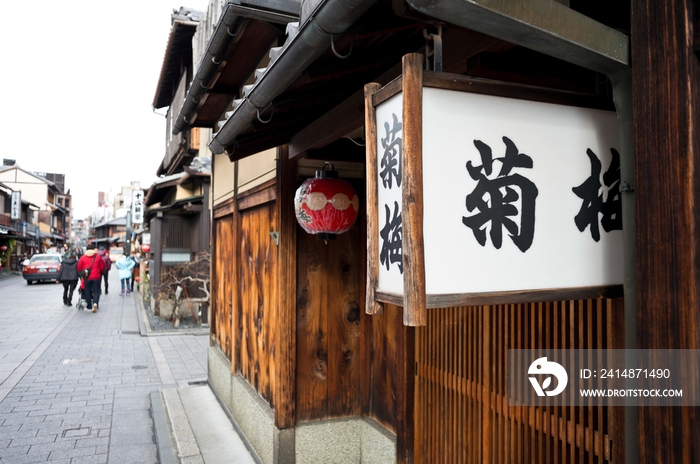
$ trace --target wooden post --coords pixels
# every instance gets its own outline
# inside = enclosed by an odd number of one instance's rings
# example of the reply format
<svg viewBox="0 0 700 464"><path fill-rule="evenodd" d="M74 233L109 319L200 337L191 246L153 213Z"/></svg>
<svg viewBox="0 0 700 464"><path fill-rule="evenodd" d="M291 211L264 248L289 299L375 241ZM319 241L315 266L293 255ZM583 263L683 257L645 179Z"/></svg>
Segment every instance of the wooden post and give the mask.
<svg viewBox="0 0 700 464"><path fill-rule="evenodd" d="M296 380L295 376L296 368L296 225L293 202L296 174L293 161L288 158L288 145L278 148L278 172L277 209L279 229L278 261L279 265L279 301L277 322L278 326L278 341L276 366L275 405L275 425L281 429L294 427L296 423L296 403L295 392Z"/></svg>
<svg viewBox="0 0 700 464"><path fill-rule="evenodd" d="M372 96L382 87L377 83L369 83L364 86L365 112L366 144L366 188L367 198L366 202L367 228L367 255L366 296L365 313L370 314L383 314L383 305L376 301L375 293L378 285L378 261L379 257L378 246L378 227L377 220L378 216L377 193L377 142L376 109L372 101Z"/></svg>
<svg viewBox="0 0 700 464"><path fill-rule="evenodd" d="M402 187L403 194L402 213L403 221L402 249L404 280L404 324L410 326L422 326L426 324L426 302L425 269L423 234L423 187L422 164L422 100L423 78L423 55L414 53L403 56L403 82L402 86L403 96Z"/></svg>
<svg viewBox="0 0 700 464"><path fill-rule="evenodd" d="M396 361L397 365L396 370L397 374L396 385L396 422L397 448L397 463L410 464L414 462L415 432L415 419L414 414L415 392L415 343L416 333L414 328L401 326L397 321L397 341L396 348L397 352ZM404 324L405 322L405 310L404 312Z"/></svg>
<svg viewBox="0 0 700 464"><path fill-rule="evenodd" d="M233 252L233 264L231 270L232 283L229 288L231 289L230 301L228 302L229 312L230 336L231 373L234 377L240 364L240 356L241 338L242 332L239 327L241 314L241 295L239 263L241 262L241 248L240 244L241 234L241 225L238 197L238 160L234 164L234 179L232 227L233 229L230 237L233 238L232 248Z"/></svg>
<svg viewBox="0 0 700 464"><path fill-rule="evenodd" d="M697 131L700 126L700 64L693 50L693 30L691 26L697 2L689 0L670 0L663 2L648 0L631 0L632 55L634 59L632 73L635 149L637 253L637 332L639 349L700 349L700 249L698 245L700 190L700 138ZM697 407L648 407L639 409L639 463L696 463L700 452L700 413ZM698 388L697 369L687 366L684 372L678 373L688 389Z"/></svg>

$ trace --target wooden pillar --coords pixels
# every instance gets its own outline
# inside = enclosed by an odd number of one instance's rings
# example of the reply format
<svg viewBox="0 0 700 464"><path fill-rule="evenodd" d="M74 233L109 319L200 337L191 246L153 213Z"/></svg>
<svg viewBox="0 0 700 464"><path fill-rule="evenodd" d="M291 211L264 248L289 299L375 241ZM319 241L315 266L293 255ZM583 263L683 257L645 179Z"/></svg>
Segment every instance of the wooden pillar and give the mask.
<svg viewBox="0 0 700 464"><path fill-rule="evenodd" d="M396 320L397 333L396 350L397 375L396 384L396 421L395 425L397 438L397 463L404 464L410 464L414 462L415 430L414 404L415 398L415 328L403 325ZM405 309L403 320L405 321Z"/></svg>
<svg viewBox="0 0 700 464"><path fill-rule="evenodd" d="M367 261L366 284L366 299L365 310L367 314L383 314L383 306L377 301L375 296L378 283L378 262L379 258L378 243L377 204L377 144L376 109L372 101L372 96L382 87L377 83L369 83L364 86L365 110L365 126L367 143L366 148L366 173L367 205L366 209L367 225Z"/></svg>
<svg viewBox="0 0 700 464"><path fill-rule="evenodd" d="M403 79L402 83L403 101L402 183L403 195L402 213L403 241L402 252L404 275L404 324L408 326L426 326L426 294L423 231L423 187L422 164L422 99L423 77L423 55L414 53L403 56Z"/></svg>
<svg viewBox="0 0 700 464"><path fill-rule="evenodd" d="M279 301L277 322L278 336L276 371L275 425L281 429L294 427L296 423L295 373L296 369L296 269L296 222L293 202L296 177L295 162L289 159L287 145L278 148L277 201L277 209L279 229L278 255L279 271Z"/></svg>
<svg viewBox="0 0 700 464"><path fill-rule="evenodd" d="M699 245L700 165L700 78L698 59L693 49L693 0L631 0L634 129L636 158L637 284L637 298L638 348L643 349L698 349L700 329L700 249ZM639 410L639 463L696 463L700 452L700 422L697 407L648 407ZM697 386L697 369L693 368L681 373L692 386Z"/></svg>

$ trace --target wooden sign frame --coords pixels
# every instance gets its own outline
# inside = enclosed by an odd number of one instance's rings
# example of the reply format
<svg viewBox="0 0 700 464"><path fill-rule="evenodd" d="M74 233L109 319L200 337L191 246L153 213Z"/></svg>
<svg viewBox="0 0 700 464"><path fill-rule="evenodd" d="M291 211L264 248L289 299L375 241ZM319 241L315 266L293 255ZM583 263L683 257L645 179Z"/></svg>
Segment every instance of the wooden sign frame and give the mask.
<svg viewBox="0 0 700 464"><path fill-rule="evenodd" d="M382 302L404 307L404 324L410 326L426 325L426 309L431 308L520 303L604 297L618 297L622 295L622 285L497 292L426 295L426 278L423 235L423 163L422 159L423 109L423 88L428 87L572 106L615 111L610 100L576 93L481 79L460 75L423 70L424 59L421 54L404 55L402 62L402 75L382 88L378 83L368 83L364 88L367 162L366 167L367 191L367 277L366 310L367 314L382 314ZM377 130L376 107L403 92L402 187L402 243L404 295L378 290L378 277L379 245L378 241Z"/></svg>

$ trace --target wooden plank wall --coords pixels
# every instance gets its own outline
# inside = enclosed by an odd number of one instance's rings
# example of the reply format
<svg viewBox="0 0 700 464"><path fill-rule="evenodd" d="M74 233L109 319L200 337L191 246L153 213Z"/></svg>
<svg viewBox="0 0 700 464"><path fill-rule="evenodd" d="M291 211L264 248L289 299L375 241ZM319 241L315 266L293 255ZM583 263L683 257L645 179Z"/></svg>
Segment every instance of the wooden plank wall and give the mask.
<svg viewBox="0 0 700 464"><path fill-rule="evenodd" d="M624 427L621 408L587 407L548 407L541 408L508 406L506 375L508 349L547 349L622 348L622 305L620 300L597 300L434 309L428 311L428 325L416 329L415 463L622 463Z"/></svg>
<svg viewBox="0 0 700 464"><path fill-rule="evenodd" d="M364 235L357 223L351 230L326 243L298 229L297 237L297 255L296 406L297 422L360 415L362 411L361 392L361 380L367 377L360 362L362 357L361 328L365 321L363 294L364 264L361 240Z"/></svg>
<svg viewBox="0 0 700 464"><path fill-rule="evenodd" d="M371 364L370 368L371 388L370 416L389 430L396 433L395 419L397 405L394 393L398 384L396 359L400 348L397 344L398 336L398 331L402 330L403 324L402 309L394 305L384 304L383 315L375 315L370 317L371 325Z"/></svg>
<svg viewBox="0 0 700 464"><path fill-rule="evenodd" d="M211 337L214 344L231 360L233 343L232 334L232 314L233 308L232 301L232 280L231 276L234 259L233 245L234 241L233 215L228 215L215 220L214 251L212 258L212 306Z"/></svg>
<svg viewBox="0 0 700 464"><path fill-rule="evenodd" d="M273 394L276 359L276 337L277 329L276 310L278 303L278 261L277 248L269 232L277 231L275 202L271 201L240 212L240 255L237 260L240 280L234 287L234 292L241 292L233 298L240 306L234 316L234 321L239 321L234 329L238 367L241 374L269 405L274 408Z"/></svg>

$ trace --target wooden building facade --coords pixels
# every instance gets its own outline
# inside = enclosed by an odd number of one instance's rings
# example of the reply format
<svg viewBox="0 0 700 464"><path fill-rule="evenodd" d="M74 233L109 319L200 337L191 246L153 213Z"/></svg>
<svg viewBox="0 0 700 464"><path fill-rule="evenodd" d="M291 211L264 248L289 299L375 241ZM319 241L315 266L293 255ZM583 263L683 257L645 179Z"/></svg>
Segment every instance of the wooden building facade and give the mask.
<svg viewBox="0 0 700 464"><path fill-rule="evenodd" d="M698 317L695 196L695 167L698 90L697 19L693 1L674 0L663 5L646 0L591 2L537 0L532 2L452 1L322 1L314 2L260 2L258 10L230 1L215 11L216 25L174 125L175 132L192 127L212 127L212 309L209 383L261 462L441 462L488 463L551 462L695 462L699 436L695 408L626 408L593 406L539 407L511 406L506 395L508 349L697 348ZM481 84L498 85L514 98L528 99L545 90L573 100L593 98L617 112L621 127L625 270L624 295L575 293L566 299L544 295L494 302L487 299L468 306L430 308L414 326L406 325L405 308L392 303L370 308L366 299L374 284L367 274L368 247L366 205L365 84L397 82L404 54L425 52L431 69L465 78L477 89ZM305 233L296 223L293 206L295 189L327 160L332 162L360 195L361 217L350 231L327 243ZM657 218L669 227L654 225Z"/></svg>
<svg viewBox="0 0 700 464"><path fill-rule="evenodd" d="M164 155L156 173L159 177L146 192L143 201L145 207L144 218L144 229L150 233L150 248L145 257L149 262L149 287L152 309L158 309L161 301L171 304L175 299L176 284L167 278L168 272L175 266L188 267L189 272L197 272L197 277L206 279L210 250L210 193L211 159L200 148L201 138L207 136L198 128L188 129L175 135L171 134L176 111L181 107L193 70L192 55L194 34L204 13L183 6L171 13L171 27L153 103L154 110L167 107L166 122L166 140ZM190 282L181 284L188 299L192 297L205 300L207 296L200 283ZM201 318L198 322L208 322L208 310L200 306Z"/></svg>

